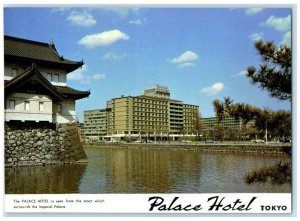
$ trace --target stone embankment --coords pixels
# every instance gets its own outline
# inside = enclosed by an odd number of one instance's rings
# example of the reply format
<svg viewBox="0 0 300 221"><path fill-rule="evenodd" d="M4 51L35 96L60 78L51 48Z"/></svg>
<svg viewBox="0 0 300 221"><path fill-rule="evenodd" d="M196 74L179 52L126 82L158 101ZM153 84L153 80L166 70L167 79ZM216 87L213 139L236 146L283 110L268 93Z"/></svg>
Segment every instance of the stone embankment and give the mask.
<svg viewBox="0 0 300 221"><path fill-rule="evenodd" d="M33 129L25 129L11 128L5 124L5 166L19 166L44 165L62 163L74 163L88 160L80 142L79 136L76 124L62 124L56 129L45 129L41 128Z"/></svg>
<svg viewBox="0 0 300 221"><path fill-rule="evenodd" d="M236 153L259 153L282 154L291 154L291 145L273 145L269 144L267 145L263 144L259 145L239 144L150 144L128 143L129 144L123 143L109 143L111 144L103 143L102 144L96 143L93 144L86 144L85 146L97 147L98 146L110 148L127 148L150 149L162 149L160 150L168 149L186 151L209 152L213 152Z"/></svg>

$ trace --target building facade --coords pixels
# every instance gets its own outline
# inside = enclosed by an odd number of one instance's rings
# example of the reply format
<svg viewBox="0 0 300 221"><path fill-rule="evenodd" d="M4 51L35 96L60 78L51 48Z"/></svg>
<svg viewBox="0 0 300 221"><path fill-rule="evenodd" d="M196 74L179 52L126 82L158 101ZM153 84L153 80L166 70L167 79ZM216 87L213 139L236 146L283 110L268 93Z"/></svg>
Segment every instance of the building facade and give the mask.
<svg viewBox="0 0 300 221"><path fill-rule="evenodd" d="M5 67L4 71L5 101L5 122L13 121L30 122L68 123L76 121L75 101L89 96L90 91L80 91L67 86L67 74L81 67L84 63L69 60L59 55L53 43L45 43L8 36L4 36L4 63Z"/></svg>
<svg viewBox="0 0 300 221"><path fill-rule="evenodd" d="M236 119L233 117L225 116L222 120L219 125L223 127L225 129L241 129L242 127L242 122L240 119ZM205 118L201 118L202 128L203 131L209 131L218 125L218 118L216 117L209 117Z"/></svg>
<svg viewBox="0 0 300 221"><path fill-rule="evenodd" d="M240 130L243 128L243 124L242 119L236 119L233 117L229 116L225 116L221 121L219 124L219 126L221 126L225 129L233 129ZM205 118L201 118L202 130L205 131L209 131L218 126L218 118L216 117L209 117ZM246 128L249 128L254 126L254 121L252 120L247 123Z"/></svg>
<svg viewBox="0 0 300 221"><path fill-rule="evenodd" d="M183 135L193 135L193 124L195 117L195 115L199 113L199 107L196 105L185 104L181 101L170 99L170 92L166 87L156 86L144 90L144 94L139 96L123 96L118 98L114 98L107 102L107 108L104 109L90 110L84 112L84 130L85 138L89 140L116 139L121 139L125 137L137 137L146 136L154 138L171 137L175 139Z"/></svg>

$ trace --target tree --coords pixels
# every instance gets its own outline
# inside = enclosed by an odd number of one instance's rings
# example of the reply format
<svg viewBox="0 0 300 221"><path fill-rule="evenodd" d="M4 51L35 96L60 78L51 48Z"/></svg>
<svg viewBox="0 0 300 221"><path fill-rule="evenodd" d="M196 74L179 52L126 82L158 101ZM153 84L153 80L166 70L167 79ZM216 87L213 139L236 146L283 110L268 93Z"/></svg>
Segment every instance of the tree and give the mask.
<svg viewBox="0 0 300 221"><path fill-rule="evenodd" d="M224 126L219 124L215 126L214 129L214 136L217 140L222 142L224 138L225 132Z"/></svg>
<svg viewBox="0 0 300 221"><path fill-rule="evenodd" d="M231 97L224 97L224 102L219 101L221 100L215 99L213 102L214 110L216 114L218 120L218 124L220 124L222 120L223 120L226 115L230 114L231 108L231 104L234 102L229 98Z"/></svg>
<svg viewBox="0 0 300 221"><path fill-rule="evenodd" d="M291 112L282 110L272 111L266 108L262 109L253 106L248 104L242 103L234 103L228 98L224 98L224 101L216 100L215 99L214 104L215 110L219 110L219 114L217 111L216 116L218 114L223 118L225 115L233 117L237 120L242 120L242 129L238 132L242 135L246 136L252 133L256 133L265 134L266 128L272 136L283 137L287 137L291 135ZM251 131L250 128L247 128L248 123L253 121L255 125L255 131L253 127ZM218 125L220 125L220 121L218 119ZM221 109L224 112L220 112Z"/></svg>
<svg viewBox="0 0 300 221"><path fill-rule="evenodd" d="M268 41L264 42L262 40L255 42L255 47L262 58L263 63L260 66L258 71L254 66L248 67L247 72L247 77L251 78L253 84L259 84L261 88L268 91L272 97L275 97L281 100L291 100L291 78L292 70L291 66L292 52L290 47L283 45L278 48L273 43Z"/></svg>
<svg viewBox="0 0 300 221"><path fill-rule="evenodd" d="M218 124L221 124L219 123L223 120L224 116L224 105L219 101L221 100L216 99L213 101L214 111L218 120Z"/></svg>
<svg viewBox="0 0 300 221"><path fill-rule="evenodd" d="M202 128L201 115L199 112L195 111L193 113L194 116L192 132L193 130L194 134L195 132L197 136L197 140L199 140L201 133Z"/></svg>
<svg viewBox="0 0 300 221"><path fill-rule="evenodd" d="M248 104L242 103L237 103L231 105L229 114L233 117L238 120L241 119L242 122L244 127L246 127L246 126L250 121L255 119L259 110L259 109Z"/></svg>
<svg viewBox="0 0 300 221"><path fill-rule="evenodd" d="M274 117L273 118L276 125L274 133L279 137L286 137L291 136L292 123L292 119L291 112L282 110L279 110L274 113Z"/></svg>

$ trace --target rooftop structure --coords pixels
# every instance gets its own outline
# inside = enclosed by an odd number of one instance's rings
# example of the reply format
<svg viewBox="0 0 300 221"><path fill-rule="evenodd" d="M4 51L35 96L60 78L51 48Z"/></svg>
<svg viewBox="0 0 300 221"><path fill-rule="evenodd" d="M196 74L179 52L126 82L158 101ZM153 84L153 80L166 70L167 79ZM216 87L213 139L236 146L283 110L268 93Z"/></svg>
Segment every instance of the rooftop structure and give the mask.
<svg viewBox="0 0 300 221"><path fill-rule="evenodd" d="M158 97L165 98L169 99L170 97L170 92L168 88L164 86L162 86L156 85L156 86L144 89L144 95L147 96Z"/></svg>

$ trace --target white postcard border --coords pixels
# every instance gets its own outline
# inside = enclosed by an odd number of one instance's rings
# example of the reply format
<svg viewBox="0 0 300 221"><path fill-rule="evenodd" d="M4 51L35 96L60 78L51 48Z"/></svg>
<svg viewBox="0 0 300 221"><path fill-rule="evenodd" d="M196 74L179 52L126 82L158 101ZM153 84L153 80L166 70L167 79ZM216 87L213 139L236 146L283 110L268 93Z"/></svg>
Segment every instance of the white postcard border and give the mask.
<svg viewBox="0 0 300 221"><path fill-rule="evenodd" d="M170 194L57 194L39 194L35 195L29 194L5 194L5 212L8 213L88 213L145 213L149 214L154 213L166 214L178 213L183 214L218 213L225 213L234 214L247 213L254 214L252 213L275 214L273 213L289 214L292 212L291 193L218 193L196 194Z"/></svg>

